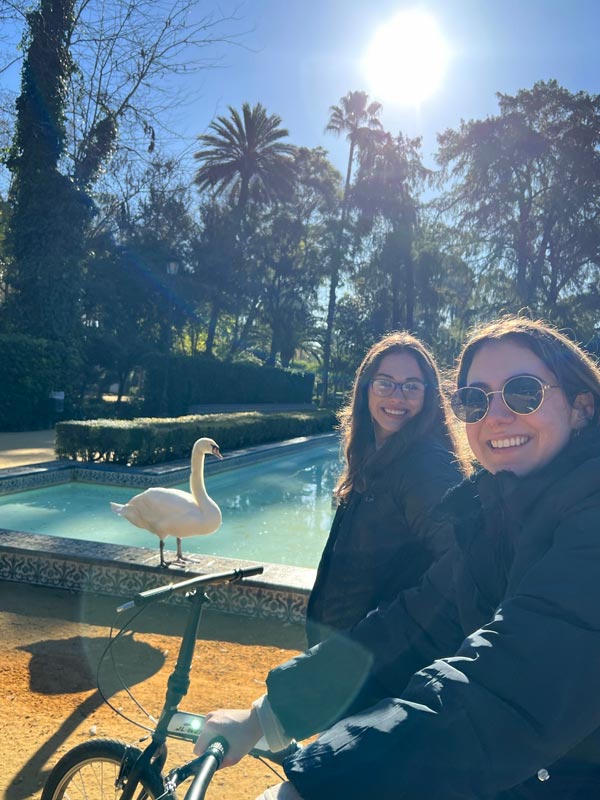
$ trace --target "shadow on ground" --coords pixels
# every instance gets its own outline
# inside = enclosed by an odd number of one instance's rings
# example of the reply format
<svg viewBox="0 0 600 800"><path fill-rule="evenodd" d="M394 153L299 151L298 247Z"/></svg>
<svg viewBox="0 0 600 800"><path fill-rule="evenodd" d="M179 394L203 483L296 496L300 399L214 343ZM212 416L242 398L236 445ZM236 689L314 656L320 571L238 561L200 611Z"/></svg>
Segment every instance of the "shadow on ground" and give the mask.
<svg viewBox="0 0 600 800"><path fill-rule="evenodd" d="M106 637L87 637L77 636L64 640L43 640L18 649L31 653L30 672L30 690L44 695L92 692L71 714L48 740L44 742L14 778L5 795L5 800L23 800L30 795L29 777L35 776L37 780L45 780L49 771L45 767L60 747L77 728L82 720L90 716L107 700L124 687L119 676L125 675L127 686L132 686L146 680L160 670L166 658L162 652L146 643L135 640L133 635L129 634L119 639L115 647L107 651L110 639ZM102 662L102 666L97 676L96 665ZM102 693L96 688L98 675Z"/></svg>

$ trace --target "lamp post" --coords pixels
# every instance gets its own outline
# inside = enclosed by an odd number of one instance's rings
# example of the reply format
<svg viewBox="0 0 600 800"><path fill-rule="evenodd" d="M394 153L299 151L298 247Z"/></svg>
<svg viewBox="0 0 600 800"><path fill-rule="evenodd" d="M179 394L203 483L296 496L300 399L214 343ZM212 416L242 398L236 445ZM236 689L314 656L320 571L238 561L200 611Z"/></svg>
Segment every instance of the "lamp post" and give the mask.
<svg viewBox="0 0 600 800"><path fill-rule="evenodd" d="M167 328L167 351L165 359L164 375L161 402L161 413L166 414L168 410L168 388L173 339L172 334L173 298L171 288L168 284L178 273L179 269L179 262L174 259L170 259L166 264L166 273L169 279L166 286L167 302L167 316L166 320Z"/></svg>

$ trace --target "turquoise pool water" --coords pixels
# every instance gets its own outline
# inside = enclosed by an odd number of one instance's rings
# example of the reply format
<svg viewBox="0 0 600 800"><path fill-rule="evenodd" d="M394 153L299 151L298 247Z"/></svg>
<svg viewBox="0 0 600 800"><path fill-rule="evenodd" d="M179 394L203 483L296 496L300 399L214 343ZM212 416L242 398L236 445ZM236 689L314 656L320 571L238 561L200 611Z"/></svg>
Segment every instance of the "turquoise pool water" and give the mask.
<svg viewBox="0 0 600 800"><path fill-rule="evenodd" d="M195 553L305 567L316 567L332 520L332 490L340 470L338 442L329 440L305 449L206 476L207 491L221 508L223 519L222 527L214 534L183 539L183 553ZM0 497L0 527L82 540L154 548L158 551L158 538L152 534L135 526L111 512L109 502L126 503L139 490L110 486L100 486L74 482ZM170 537L165 542L167 551L175 550L175 539ZM189 491L187 482L176 487Z"/></svg>

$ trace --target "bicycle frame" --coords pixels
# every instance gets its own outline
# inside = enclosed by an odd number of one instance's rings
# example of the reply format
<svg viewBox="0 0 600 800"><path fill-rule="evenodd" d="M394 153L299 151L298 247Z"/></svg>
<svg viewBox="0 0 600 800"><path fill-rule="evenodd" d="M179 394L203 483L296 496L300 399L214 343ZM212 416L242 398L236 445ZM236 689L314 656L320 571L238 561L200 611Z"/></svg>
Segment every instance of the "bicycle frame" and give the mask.
<svg viewBox="0 0 600 800"><path fill-rule="evenodd" d="M169 596L175 592L187 591L190 604L175 666L167 681L167 689L164 703L150 742L143 751L135 745L127 745L115 739L94 739L78 744L61 757L48 776L42 794L43 800L66 800L70 797L98 796L111 798L118 796L120 800L141 800L173 798L175 790L185 779L193 778L184 800L203 800L212 776L222 763L228 743L219 736L212 740L202 755L170 770L166 776L162 772L167 756L167 741L169 737L195 742L202 724L203 716L179 710L179 704L188 691L190 682L189 675L203 607L208 599L201 589L206 584L235 581L263 572L261 566L198 577L139 593L132 601L118 607L121 611ZM284 751L272 754L260 741L249 753L255 757L264 758L281 765L284 758L299 746L294 742ZM126 628L126 623L117 636Z"/></svg>
<svg viewBox="0 0 600 800"><path fill-rule="evenodd" d="M168 679L165 700L157 725L151 737L151 741L122 777L125 781L120 800L132 800L141 774L152 765L161 772L167 757L166 741L170 734L193 742L195 738L193 731L175 733L168 728L172 720L179 711L178 706L187 693L190 683L189 676L203 608L208 598L202 591L196 589L206 584L237 581L263 572L264 567L260 566L202 576L140 593L131 601L119 607L117 611L121 612L130 608L167 597L176 592L191 590L190 600L191 604L175 667ZM225 753L224 744L217 741L205 754L171 771L165 778L166 793L171 793L177 785L190 776L197 773L203 762L211 762L211 774L219 767ZM123 764L122 773L127 768Z"/></svg>

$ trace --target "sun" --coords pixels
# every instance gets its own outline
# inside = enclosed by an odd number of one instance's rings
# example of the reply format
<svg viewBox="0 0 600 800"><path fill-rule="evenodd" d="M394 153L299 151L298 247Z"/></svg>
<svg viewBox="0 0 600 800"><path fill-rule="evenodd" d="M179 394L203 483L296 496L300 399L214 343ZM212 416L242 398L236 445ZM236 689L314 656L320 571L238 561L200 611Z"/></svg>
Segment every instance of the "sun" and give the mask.
<svg viewBox="0 0 600 800"><path fill-rule="evenodd" d="M434 17L426 11L419 9L408 9L400 12L376 31L366 50L362 65L365 76L369 84L369 93L383 102L389 102L404 106L418 107L437 90L443 81L450 55L449 47L442 34Z"/></svg>

